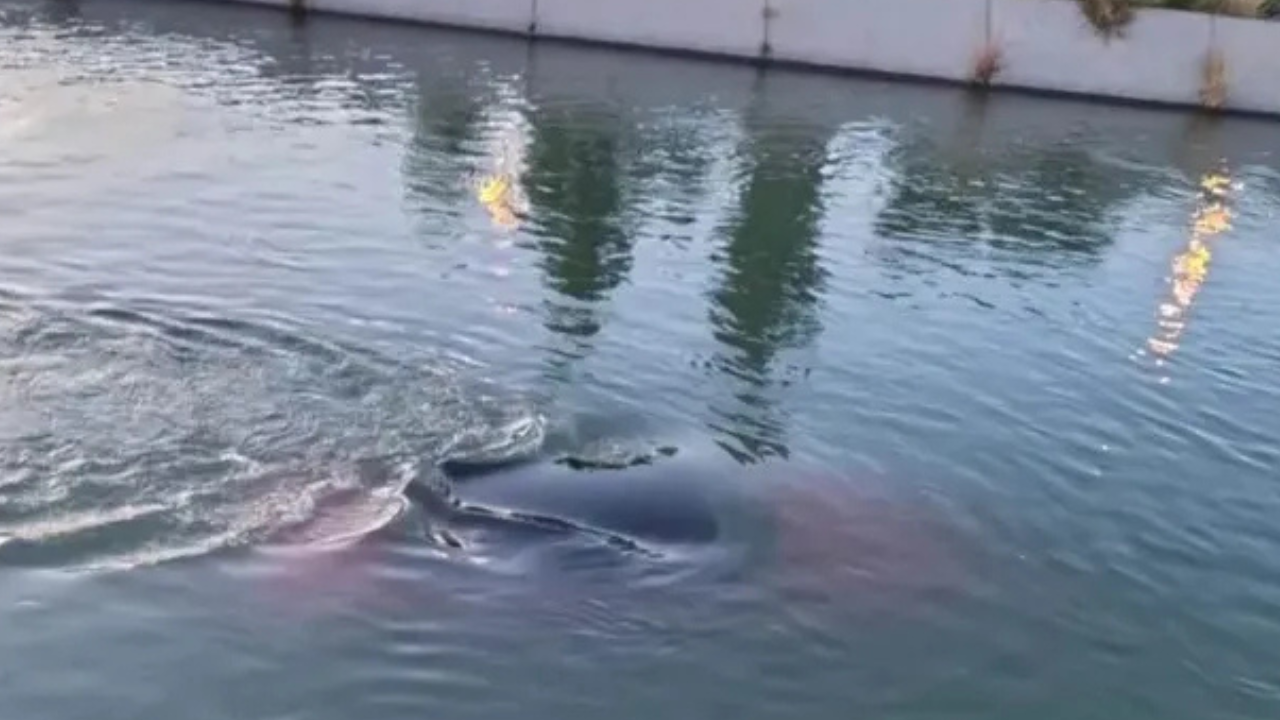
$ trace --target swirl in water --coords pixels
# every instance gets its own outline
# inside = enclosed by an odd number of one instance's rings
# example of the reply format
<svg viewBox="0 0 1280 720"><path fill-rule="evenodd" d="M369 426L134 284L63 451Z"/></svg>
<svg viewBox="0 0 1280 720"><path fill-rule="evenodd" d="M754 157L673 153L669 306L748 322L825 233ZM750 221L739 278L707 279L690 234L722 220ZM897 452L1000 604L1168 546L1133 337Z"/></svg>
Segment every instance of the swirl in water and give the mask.
<svg viewBox="0 0 1280 720"><path fill-rule="evenodd" d="M274 542L315 544L348 540L387 524L405 508L404 491L448 452L496 459L531 451L541 444L539 417L530 406L507 394L477 392L446 365L415 369L372 353L318 340L272 325L105 306L60 308L16 299L0 317L5 373L0 395L0 562L59 567L115 567L157 562L240 545Z"/></svg>

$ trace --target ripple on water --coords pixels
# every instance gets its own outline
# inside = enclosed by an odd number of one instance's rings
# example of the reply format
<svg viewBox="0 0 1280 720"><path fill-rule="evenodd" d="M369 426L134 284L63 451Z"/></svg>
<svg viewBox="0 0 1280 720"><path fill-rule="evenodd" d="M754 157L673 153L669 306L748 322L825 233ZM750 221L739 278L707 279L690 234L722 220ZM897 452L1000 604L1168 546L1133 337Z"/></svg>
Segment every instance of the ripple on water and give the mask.
<svg viewBox="0 0 1280 720"><path fill-rule="evenodd" d="M479 463L538 448L541 442L541 417L513 395L478 389L445 363L416 367L358 348L349 348L277 324L157 310L146 305L24 302L17 312L1 317L6 374L0 386L0 429L8 441L0 447L0 562L57 567L128 566L262 542L324 544L355 539L396 519L405 508L402 490L445 453L464 453Z"/></svg>

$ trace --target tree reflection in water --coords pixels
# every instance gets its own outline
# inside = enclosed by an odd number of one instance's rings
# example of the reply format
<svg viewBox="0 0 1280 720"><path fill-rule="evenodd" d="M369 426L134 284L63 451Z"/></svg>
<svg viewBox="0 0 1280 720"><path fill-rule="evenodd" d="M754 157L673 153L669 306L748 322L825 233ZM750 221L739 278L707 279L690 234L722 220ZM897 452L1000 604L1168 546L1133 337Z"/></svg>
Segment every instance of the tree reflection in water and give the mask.
<svg viewBox="0 0 1280 720"><path fill-rule="evenodd" d="M736 208L720 232L714 260L720 266L719 279L711 293L709 317L718 347L711 364L734 388L732 402L712 407L719 444L740 462L751 463L786 454L784 414L773 395L778 384L779 358L786 350L809 345L821 329L817 311L826 277L819 254L818 241L824 210L821 194L829 142L836 130L804 123L749 117L745 126L746 136L739 150L740 184Z"/></svg>
<svg viewBox="0 0 1280 720"><path fill-rule="evenodd" d="M414 110L414 131L404 162L406 193L414 205L431 212L457 216L471 199L471 187L467 182L478 160L490 98L464 82L438 78L419 78L418 83L417 104Z"/></svg>
<svg viewBox="0 0 1280 720"><path fill-rule="evenodd" d="M877 247L876 256L898 268L917 273L947 267L963 274L992 270L1020 277L1035 275L1038 269L1097 263L1114 241L1117 212L1149 188L1142 174L1100 162L1088 148L1069 143L1047 148L1019 149L988 155L976 150L973 158L958 157L922 140L910 139L899 145L887 158L892 172L887 201L873 225L877 236L890 242Z"/></svg>
<svg viewBox="0 0 1280 720"><path fill-rule="evenodd" d="M529 230L535 237L534 244L548 294L544 302L547 328L569 344L558 350L554 365L560 372L571 362L586 355L603 324L602 308L616 288L623 283L632 269L636 194L629 186L623 151L624 119L606 107L551 106L532 109L527 116L530 133L527 151L527 170L523 178L530 216Z"/></svg>

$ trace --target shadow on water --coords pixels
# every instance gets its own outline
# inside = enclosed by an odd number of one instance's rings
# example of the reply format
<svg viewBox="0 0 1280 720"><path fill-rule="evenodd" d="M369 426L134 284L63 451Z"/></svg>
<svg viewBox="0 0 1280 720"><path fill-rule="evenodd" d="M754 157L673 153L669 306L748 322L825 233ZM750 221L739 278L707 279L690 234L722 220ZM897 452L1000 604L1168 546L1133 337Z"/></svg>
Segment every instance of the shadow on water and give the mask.
<svg viewBox="0 0 1280 720"><path fill-rule="evenodd" d="M821 195L827 159L827 147L838 128L806 120L789 120L769 114L766 96L759 96L760 103L748 111L743 123L744 137L737 152L739 185L736 203L725 226L717 233L719 242L712 259L721 271L710 297L709 319L719 347L710 363L733 389L731 403L713 408L719 419L713 428L721 438L720 446L741 463L754 462L773 457L786 457L785 420L772 395L779 384L779 357L784 351L809 345L820 332L819 304L826 276L818 248L824 209Z"/></svg>

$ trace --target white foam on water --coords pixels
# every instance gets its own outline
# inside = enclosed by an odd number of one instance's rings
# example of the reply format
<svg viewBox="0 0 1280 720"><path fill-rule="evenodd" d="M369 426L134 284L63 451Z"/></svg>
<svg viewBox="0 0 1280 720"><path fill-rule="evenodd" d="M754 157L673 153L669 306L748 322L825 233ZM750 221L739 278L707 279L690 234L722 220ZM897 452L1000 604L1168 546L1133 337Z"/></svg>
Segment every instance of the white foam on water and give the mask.
<svg viewBox="0 0 1280 720"><path fill-rule="evenodd" d="M7 542L15 540L27 542L40 542L92 531L101 528L157 515L166 511L165 506L154 503L95 509L60 514L35 520L10 524L0 524L0 536Z"/></svg>

